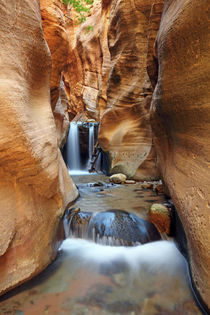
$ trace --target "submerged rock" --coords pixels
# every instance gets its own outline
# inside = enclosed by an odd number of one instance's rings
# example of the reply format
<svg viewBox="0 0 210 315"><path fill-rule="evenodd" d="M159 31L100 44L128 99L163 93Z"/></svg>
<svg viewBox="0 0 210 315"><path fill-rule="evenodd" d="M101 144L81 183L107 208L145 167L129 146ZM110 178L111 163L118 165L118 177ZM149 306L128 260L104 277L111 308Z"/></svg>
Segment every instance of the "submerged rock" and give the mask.
<svg viewBox="0 0 210 315"><path fill-rule="evenodd" d="M121 184L125 182L127 178L126 175L122 174L123 173L120 173L112 175L109 179L111 183L112 182L116 184Z"/></svg>

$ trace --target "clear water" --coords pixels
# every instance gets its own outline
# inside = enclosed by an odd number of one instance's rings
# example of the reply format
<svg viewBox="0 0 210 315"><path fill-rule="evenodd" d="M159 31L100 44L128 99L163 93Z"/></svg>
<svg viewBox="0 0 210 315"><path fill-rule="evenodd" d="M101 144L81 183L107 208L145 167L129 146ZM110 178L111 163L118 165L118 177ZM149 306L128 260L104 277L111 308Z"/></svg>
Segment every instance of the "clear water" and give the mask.
<svg viewBox="0 0 210 315"><path fill-rule="evenodd" d="M68 238L64 241L60 249L57 259L42 273L34 279L14 290L1 299L0 306L0 314L29 315L47 314L58 315L104 315L108 314L151 315L196 315L201 314L194 301L188 285L186 265L184 259L177 249L173 241L169 240L160 241L132 247L118 247L104 246L85 240ZM82 211L100 211L112 208L112 207L133 212L146 220L147 212L152 203L163 200L163 196L158 196L151 191L142 190L139 184L129 185L110 185L106 176L75 176L77 184L80 190L81 197L75 202L75 207L80 207ZM104 187L94 187L89 183L104 182Z"/></svg>

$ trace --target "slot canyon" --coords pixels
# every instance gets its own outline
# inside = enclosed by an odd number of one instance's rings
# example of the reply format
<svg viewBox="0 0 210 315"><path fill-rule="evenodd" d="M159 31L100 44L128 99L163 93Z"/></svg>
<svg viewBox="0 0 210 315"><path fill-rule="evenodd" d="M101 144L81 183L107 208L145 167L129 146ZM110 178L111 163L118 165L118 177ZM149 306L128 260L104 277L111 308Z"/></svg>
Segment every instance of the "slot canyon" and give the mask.
<svg viewBox="0 0 210 315"><path fill-rule="evenodd" d="M0 111L1 115L0 130L0 205L0 314L106 314L141 314L145 315L208 314L210 306L210 114L209 90L210 76L208 18L208 0L30 0L12 1L0 0Z"/></svg>

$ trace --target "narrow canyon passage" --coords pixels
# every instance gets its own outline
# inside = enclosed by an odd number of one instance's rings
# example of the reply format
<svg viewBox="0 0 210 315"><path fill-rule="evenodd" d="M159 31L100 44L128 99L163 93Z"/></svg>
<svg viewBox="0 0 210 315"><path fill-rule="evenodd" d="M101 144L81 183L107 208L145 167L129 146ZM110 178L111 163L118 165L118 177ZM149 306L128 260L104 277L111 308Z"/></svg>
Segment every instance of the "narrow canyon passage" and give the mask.
<svg viewBox="0 0 210 315"><path fill-rule="evenodd" d="M181 314L196 315L201 314L194 301L188 284L185 260L172 241L160 241L132 247L126 247L122 246L116 247L99 245L83 239L68 238L63 242L56 260L41 274L34 279L7 294L0 303L0 314L30 315L45 314L86 314L90 315L121 314L151 315L158 314L176 315ZM163 194L158 195L151 190L146 190L141 187L140 183L119 185L110 183L107 176L94 174L94 175L72 176L79 189L80 197L72 207L79 208L83 211L98 212L114 208L124 210L134 213L142 218L147 220L148 210L153 202L162 202L164 198ZM104 185L93 187L98 182Z"/></svg>
<svg viewBox="0 0 210 315"><path fill-rule="evenodd" d="M207 0L30 0L12 1L0 0L0 232L0 315L42 315L46 314L95 315L118 314L139 315L179 315L210 314L210 144L209 132L210 128L209 84L210 76L208 19Z"/></svg>

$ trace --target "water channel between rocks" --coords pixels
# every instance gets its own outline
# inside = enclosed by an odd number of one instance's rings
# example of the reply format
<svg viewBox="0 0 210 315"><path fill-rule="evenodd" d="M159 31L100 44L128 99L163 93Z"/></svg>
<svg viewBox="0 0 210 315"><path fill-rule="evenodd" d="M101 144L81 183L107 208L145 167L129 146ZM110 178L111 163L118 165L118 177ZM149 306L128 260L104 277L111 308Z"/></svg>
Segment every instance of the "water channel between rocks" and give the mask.
<svg viewBox="0 0 210 315"><path fill-rule="evenodd" d="M175 315L180 314L186 315L201 314L194 301L187 280L187 274L185 261L172 241L160 241L132 247L113 247L96 244L89 241L69 238L64 241L60 249L57 259L41 274L27 283L13 290L1 298L0 309L0 314L30 315L47 314L97 315L110 314ZM119 209L134 213L143 219L147 219L147 211L153 202L161 202L164 197L150 190L143 190L139 183L127 185L111 185L105 175L89 175L87 176L73 176L73 179L78 186L80 193L80 197L73 206L85 211L97 212L112 209ZM104 185L96 187L91 184L101 181Z"/></svg>

